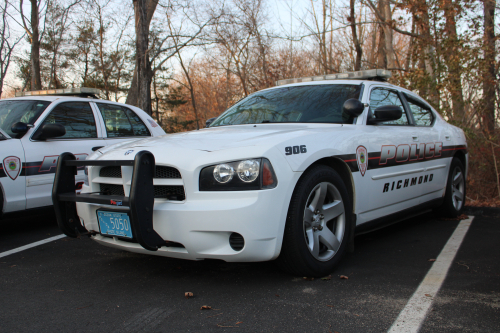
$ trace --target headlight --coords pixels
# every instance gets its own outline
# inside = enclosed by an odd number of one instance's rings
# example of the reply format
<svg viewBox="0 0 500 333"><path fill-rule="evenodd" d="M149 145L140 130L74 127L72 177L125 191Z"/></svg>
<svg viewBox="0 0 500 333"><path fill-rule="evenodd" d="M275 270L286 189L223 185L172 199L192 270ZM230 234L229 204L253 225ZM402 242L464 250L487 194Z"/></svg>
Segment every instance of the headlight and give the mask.
<svg viewBox="0 0 500 333"><path fill-rule="evenodd" d="M89 181L88 170L88 166L85 166L84 173L84 184L87 186L89 186Z"/></svg>
<svg viewBox="0 0 500 333"><path fill-rule="evenodd" d="M277 178L270 162L263 157L258 159L250 159L239 161L223 163L203 168L200 173L200 191L233 191L252 190L269 189L277 187Z"/></svg>

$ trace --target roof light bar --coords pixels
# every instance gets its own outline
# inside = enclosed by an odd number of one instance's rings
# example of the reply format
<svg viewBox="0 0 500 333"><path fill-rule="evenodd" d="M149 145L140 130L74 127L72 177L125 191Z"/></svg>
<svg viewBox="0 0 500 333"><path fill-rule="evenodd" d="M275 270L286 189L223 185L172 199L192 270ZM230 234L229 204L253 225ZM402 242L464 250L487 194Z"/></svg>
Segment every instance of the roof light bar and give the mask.
<svg viewBox="0 0 500 333"><path fill-rule="evenodd" d="M314 81L329 80L355 79L361 80L366 79L385 81L392 76L391 71L383 69L371 69L369 70L365 70L352 72L348 72L335 74L331 74L319 76L313 76L309 77L280 80L276 82L276 86L295 83L308 82Z"/></svg>
<svg viewBox="0 0 500 333"><path fill-rule="evenodd" d="M16 92L15 97L31 96L55 95L70 95L91 96L95 97L95 96L100 94L102 90L94 88L81 87L79 88L72 88L58 89L42 90L32 91L20 92Z"/></svg>

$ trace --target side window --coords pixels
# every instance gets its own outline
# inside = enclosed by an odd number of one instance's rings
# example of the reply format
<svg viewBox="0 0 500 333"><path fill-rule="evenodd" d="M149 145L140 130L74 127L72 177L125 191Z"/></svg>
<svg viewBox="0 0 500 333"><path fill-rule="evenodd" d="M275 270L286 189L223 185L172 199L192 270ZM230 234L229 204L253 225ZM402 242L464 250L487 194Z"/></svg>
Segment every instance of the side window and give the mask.
<svg viewBox="0 0 500 333"><path fill-rule="evenodd" d="M57 105L44 120L41 126L45 124L59 124L64 126L66 130L66 135L59 137L56 139L76 138L96 138L97 134L96 125L93 112L88 102L65 102Z"/></svg>
<svg viewBox="0 0 500 333"><path fill-rule="evenodd" d="M138 116L132 111L126 108L117 105L102 103L96 103L102 115L106 127L107 137L111 138L116 137L145 136L149 136L150 134L147 128Z"/></svg>
<svg viewBox="0 0 500 333"><path fill-rule="evenodd" d="M416 127L417 126L429 126L431 125L433 121L433 117L432 112L429 108L425 106L420 103L415 102L411 99L407 97L407 101L410 107L410 111L412 112L415 122Z"/></svg>
<svg viewBox="0 0 500 333"><path fill-rule="evenodd" d="M131 110L123 107L123 108L126 112L132 125L133 131L135 136L150 136L149 130L148 129L137 114Z"/></svg>
<svg viewBox="0 0 500 333"><path fill-rule="evenodd" d="M395 105L400 106L403 111L401 118L397 120L384 122L378 124L385 125L409 125L408 121L406 113L405 113L403 105L397 93L397 92L383 88L375 88L371 91L370 100L370 108L372 112L377 108L381 106L390 105Z"/></svg>

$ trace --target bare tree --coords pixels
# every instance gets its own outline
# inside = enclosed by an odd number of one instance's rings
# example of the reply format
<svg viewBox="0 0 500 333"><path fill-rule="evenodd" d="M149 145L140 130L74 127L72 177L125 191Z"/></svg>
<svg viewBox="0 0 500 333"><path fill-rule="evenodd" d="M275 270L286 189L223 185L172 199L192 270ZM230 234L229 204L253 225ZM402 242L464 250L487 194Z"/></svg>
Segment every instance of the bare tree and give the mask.
<svg viewBox="0 0 500 333"><path fill-rule="evenodd" d="M158 0L133 0L135 19L136 43L136 60L133 78L128 93L126 103L140 107L144 104L148 104L149 99L149 106L145 111L151 114L151 105L150 88L144 87L142 90L148 90L146 91L141 91L141 87L149 82L149 87L151 82L151 71L149 54L146 52L148 49L150 24L158 4ZM142 97L146 98L146 101L141 101ZM141 82L146 78L148 82ZM149 98L146 96L149 90ZM144 69L146 66L149 70Z"/></svg>
<svg viewBox="0 0 500 333"><path fill-rule="evenodd" d="M350 18L352 35L353 41L356 51L356 57L354 69L355 71L359 71L361 68L361 64L363 52L362 48L357 35L356 21L355 10L355 0L350 0Z"/></svg>
<svg viewBox="0 0 500 333"><path fill-rule="evenodd" d="M31 48L30 60L31 66L30 70L31 74L31 90L42 90L41 80L40 57L40 43L43 36L43 30L40 34L39 28L40 8L40 4L39 0L30 0L31 6L31 19L29 20L25 17L23 7L23 0L20 0L19 12L20 12L22 20L22 25L26 32L30 40Z"/></svg>
<svg viewBox="0 0 500 333"><path fill-rule="evenodd" d="M24 36L24 35L17 39L11 41L10 27L7 18L8 14L7 12L9 4L7 0L5 0L1 9L1 20L0 43L0 96L2 95L4 82L10 63L12 54L14 49Z"/></svg>

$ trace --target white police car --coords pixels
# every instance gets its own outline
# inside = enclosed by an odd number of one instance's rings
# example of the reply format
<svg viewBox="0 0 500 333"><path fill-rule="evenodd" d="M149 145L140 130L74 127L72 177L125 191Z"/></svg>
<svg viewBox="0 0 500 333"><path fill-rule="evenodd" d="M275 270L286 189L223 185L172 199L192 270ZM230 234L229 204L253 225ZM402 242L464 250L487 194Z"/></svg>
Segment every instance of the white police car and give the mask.
<svg viewBox="0 0 500 333"><path fill-rule="evenodd" d="M19 93L22 97L0 100L0 213L8 213L52 205L51 193L58 156L64 152L71 152L81 161L95 150L125 141L136 140L166 134L144 111L135 107L113 102L76 96L91 96L99 93L99 90L90 88L72 88L68 89L48 90ZM83 169L76 178L75 182L83 182Z"/></svg>
<svg viewBox="0 0 500 333"><path fill-rule="evenodd" d="M463 208L468 154L463 131L449 124L421 98L412 92L383 82L391 73L382 69L279 81L277 86L254 93L227 110L210 124L209 128L133 143L81 161L71 154L61 154L53 192L59 226L70 237L87 234L103 245L140 253L196 260L211 258L231 262L277 260L282 267L299 276L321 276L331 272L343 255L354 234L434 208L450 216L457 216ZM88 166L88 180L80 195L75 195L72 181L77 167Z"/></svg>

